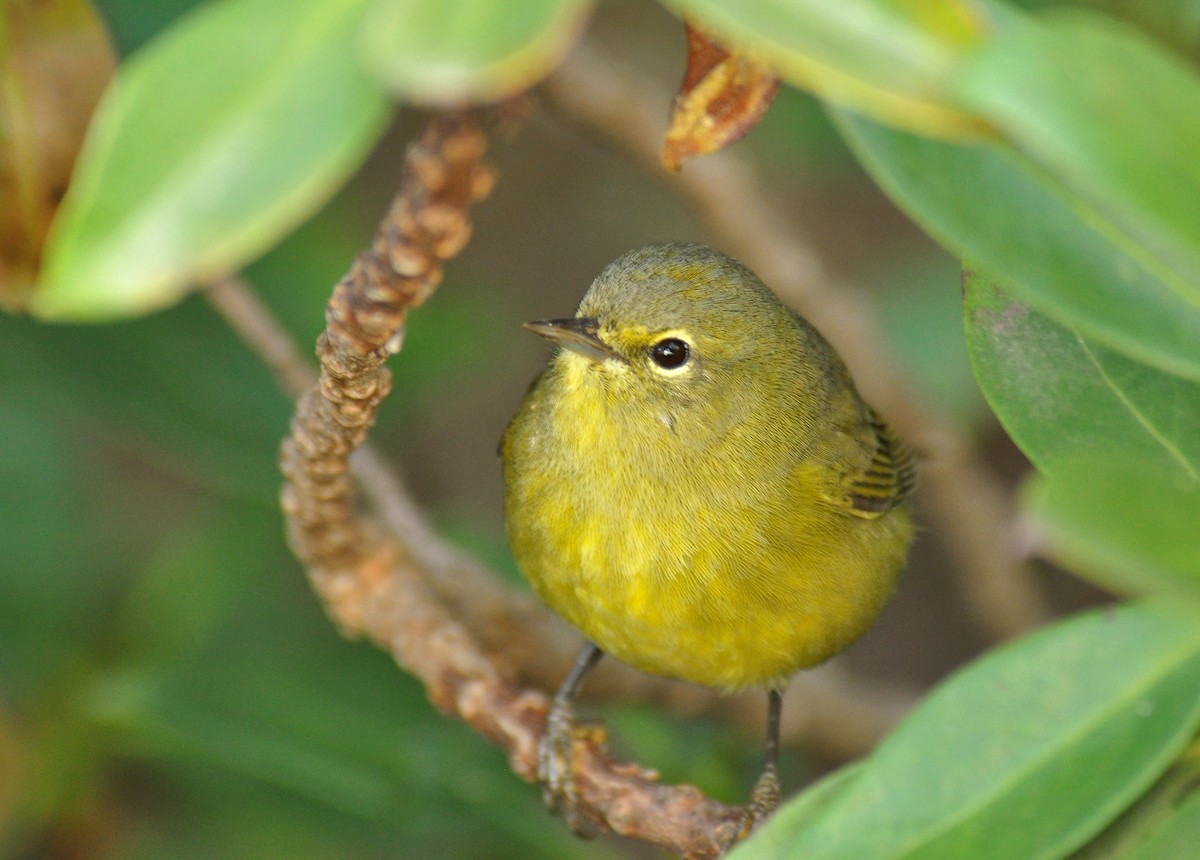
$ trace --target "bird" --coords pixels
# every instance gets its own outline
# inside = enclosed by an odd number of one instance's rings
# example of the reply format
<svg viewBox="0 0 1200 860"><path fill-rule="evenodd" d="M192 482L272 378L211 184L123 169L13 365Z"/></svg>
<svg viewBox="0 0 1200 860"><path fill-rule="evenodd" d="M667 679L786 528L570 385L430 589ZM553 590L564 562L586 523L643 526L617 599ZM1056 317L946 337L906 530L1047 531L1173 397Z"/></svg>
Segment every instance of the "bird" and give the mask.
<svg viewBox="0 0 1200 860"><path fill-rule="evenodd" d="M664 242L631 250L605 267L584 295L575 316L524 324L558 347L530 388L501 439L506 531L518 566L538 597L587 638L578 658L553 700L539 752L539 770L550 805L574 804L570 756L575 697L589 672L605 654L646 673L732 693L756 687L768 692L765 766L750 798L756 822L769 816L780 800L777 770L782 694L792 676L845 650L870 628L895 589L914 530L906 504L916 480L915 458L883 419L861 399L843 362L823 336L736 259L698 243Z"/></svg>

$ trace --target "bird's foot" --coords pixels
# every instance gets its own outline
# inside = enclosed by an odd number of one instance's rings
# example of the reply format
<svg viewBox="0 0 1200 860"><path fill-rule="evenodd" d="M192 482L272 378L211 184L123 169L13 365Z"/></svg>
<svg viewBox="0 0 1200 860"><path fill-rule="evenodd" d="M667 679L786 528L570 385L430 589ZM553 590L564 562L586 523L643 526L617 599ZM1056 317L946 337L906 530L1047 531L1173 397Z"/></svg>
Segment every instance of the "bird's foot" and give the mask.
<svg viewBox="0 0 1200 860"><path fill-rule="evenodd" d="M561 815L575 834L584 837L592 835L587 829L585 820L579 809L575 777L575 744L581 742L603 745L606 736L602 725L595 722L577 722L572 707L557 701L547 716L546 726L538 747L538 776L543 788L543 800L549 810Z"/></svg>
<svg viewBox="0 0 1200 860"><path fill-rule="evenodd" d="M723 854L748 837L760 826L768 820L778 807L780 800L780 786L775 768L768 766L757 781L751 793L749 806L744 807L741 825L731 840L720 848Z"/></svg>
<svg viewBox="0 0 1200 860"><path fill-rule="evenodd" d="M757 827L763 823L776 811L780 801L780 785L775 767L768 766L757 781L751 795L751 802L749 810L752 816L752 829Z"/></svg>

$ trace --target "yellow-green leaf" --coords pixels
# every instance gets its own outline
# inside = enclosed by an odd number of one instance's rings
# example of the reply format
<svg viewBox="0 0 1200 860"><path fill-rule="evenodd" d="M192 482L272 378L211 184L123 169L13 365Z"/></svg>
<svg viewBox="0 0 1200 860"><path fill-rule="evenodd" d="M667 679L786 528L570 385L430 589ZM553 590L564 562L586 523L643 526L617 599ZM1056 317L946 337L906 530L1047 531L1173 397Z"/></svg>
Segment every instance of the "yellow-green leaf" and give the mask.
<svg viewBox="0 0 1200 860"><path fill-rule="evenodd" d="M988 125L958 106L953 99L954 77L965 57L986 38L990 27L980 5L962 0L747 0L733 3L722 0L667 0L667 5L682 16L700 22L711 36L774 68L782 79L831 101L904 128L936 136L976 136L989 133Z"/></svg>
<svg viewBox="0 0 1200 860"><path fill-rule="evenodd" d="M143 313L176 301L192 285L236 271L270 247L323 203L359 165L380 133L388 116L388 103L359 67L353 51L365 0L228 0L198 8L124 64L96 114L67 196L51 231L41 281L31 309L46 318L92 322Z"/></svg>
<svg viewBox="0 0 1200 860"><path fill-rule="evenodd" d="M1200 73L1130 25L1094 13L1058 10L1031 20L1011 15L959 75L957 88L964 104L989 119L1019 151L1064 186L1077 200L1086 218L1110 235L1114 243L1135 252L1162 281L1200 309L1200 158Z"/></svg>
<svg viewBox="0 0 1200 860"><path fill-rule="evenodd" d="M1200 517L1200 480L1178 469L1169 469L1134 458L1097 457L1093 454L1059 464L1051 476L1034 480L1028 489L1026 500L1039 531L1045 536L1049 553L1068 567L1127 594L1163 592L1188 600L1195 611L1200 609L1200 542L1196 536Z"/></svg>
<svg viewBox="0 0 1200 860"><path fill-rule="evenodd" d="M583 28L592 7L588 0L377 0L365 19L362 34L363 57L369 71L399 98L428 104L489 103L533 86L559 63Z"/></svg>

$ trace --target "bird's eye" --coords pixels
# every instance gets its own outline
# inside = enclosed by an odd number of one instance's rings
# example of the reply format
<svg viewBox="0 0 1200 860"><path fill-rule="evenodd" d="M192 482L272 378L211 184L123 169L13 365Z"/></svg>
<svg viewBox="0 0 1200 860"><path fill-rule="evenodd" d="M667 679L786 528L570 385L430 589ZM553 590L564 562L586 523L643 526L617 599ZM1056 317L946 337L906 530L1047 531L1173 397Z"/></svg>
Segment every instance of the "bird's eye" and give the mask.
<svg viewBox="0 0 1200 860"><path fill-rule="evenodd" d="M686 364L690 357L690 348L686 342L677 338L665 338L654 345L651 350L651 357L655 364L664 369L671 370L679 368Z"/></svg>

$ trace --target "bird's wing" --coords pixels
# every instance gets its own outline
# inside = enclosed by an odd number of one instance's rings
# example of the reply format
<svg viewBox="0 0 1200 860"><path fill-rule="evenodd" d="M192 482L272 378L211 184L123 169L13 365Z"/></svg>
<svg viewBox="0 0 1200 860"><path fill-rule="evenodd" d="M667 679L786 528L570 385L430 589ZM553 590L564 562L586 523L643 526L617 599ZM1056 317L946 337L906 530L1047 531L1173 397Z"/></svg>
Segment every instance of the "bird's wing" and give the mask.
<svg viewBox="0 0 1200 860"><path fill-rule="evenodd" d="M849 506L848 512L864 518L874 518L898 506L910 494L916 483L916 474L914 456L876 412L867 406L866 448L870 455L869 460L864 458L864 465L846 476L843 486Z"/></svg>

